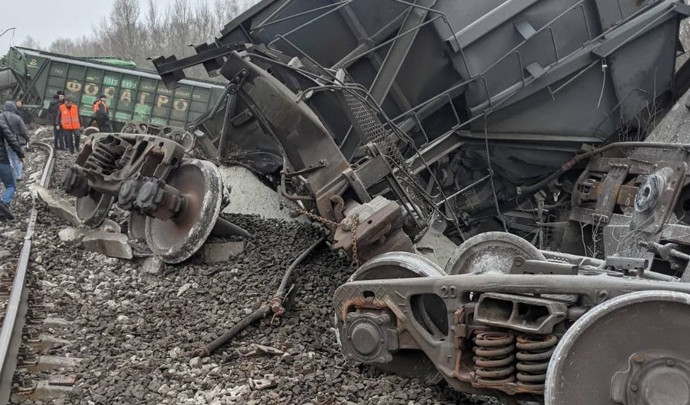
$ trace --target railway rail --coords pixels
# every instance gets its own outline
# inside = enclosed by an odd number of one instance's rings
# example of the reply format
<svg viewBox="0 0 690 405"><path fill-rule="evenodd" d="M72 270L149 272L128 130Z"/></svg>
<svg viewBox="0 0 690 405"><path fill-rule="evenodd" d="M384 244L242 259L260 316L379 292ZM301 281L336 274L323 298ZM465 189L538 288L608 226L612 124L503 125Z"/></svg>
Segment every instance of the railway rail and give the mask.
<svg viewBox="0 0 690 405"><path fill-rule="evenodd" d="M28 300L29 292L27 286L28 266L31 253L33 235L38 213L35 203L30 212L22 247L5 309L2 326L0 330L0 403L8 403L12 392L12 382L17 363L17 357L22 341L22 333L28 306ZM38 142L33 145L43 149L47 155L40 179L39 184L44 187L49 186L55 158L53 147L46 143ZM34 203L36 198L35 192L31 191Z"/></svg>

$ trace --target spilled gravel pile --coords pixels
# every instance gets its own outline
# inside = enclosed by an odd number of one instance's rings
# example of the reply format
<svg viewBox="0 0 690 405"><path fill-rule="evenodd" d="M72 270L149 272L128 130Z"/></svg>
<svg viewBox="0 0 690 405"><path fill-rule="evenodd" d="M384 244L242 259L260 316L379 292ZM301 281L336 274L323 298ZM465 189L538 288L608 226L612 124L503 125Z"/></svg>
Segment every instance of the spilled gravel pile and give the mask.
<svg viewBox="0 0 690 405"><path fill-rule="evenodd" d="M227 262L209 266L197 255L183 265L143 266L144 258L128 261L110 258L83 250L78 244L59 241L57 233L68 225L41 206L34 243L35 255L41 257L40 275L44 287L45 299L53 304L53 314L73 322L62 336L73 343L63 351L84 360L75 372L78 386L66 402L84 404L233 404L332 404L355 403L398 404L463 404L486 403L479 398L466 397L444 386L428 387L417 381L386 374L375 369L346 362L335 340L332 324L332 294L351 272L348 260L322 246L313 252L294 274L293 299L285 318L266 319L245 330L229 344L208 358L193 357L193 352L216 337L272 296L286 267L306 248L321 236L320 230L308 224L235 215L227 218L253 233L241 254ZM58 178L69 162L70 155L60 155L54 178Z"/></svg>

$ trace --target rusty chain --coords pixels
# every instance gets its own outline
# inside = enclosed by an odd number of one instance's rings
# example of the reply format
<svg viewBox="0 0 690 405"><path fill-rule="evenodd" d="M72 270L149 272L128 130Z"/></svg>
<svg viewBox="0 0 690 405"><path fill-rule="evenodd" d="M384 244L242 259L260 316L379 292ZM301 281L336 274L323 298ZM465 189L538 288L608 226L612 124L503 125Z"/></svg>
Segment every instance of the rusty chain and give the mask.
<svg viewBox="0 0 690 405"><path fill-rule="evenodd" d="M345 228L347 225L344 220L339 223L335 222L323 217L301 208L290 205L283 201L281 201L281 205L297 213L302 214L313 221L323 224L330 228L333 231L338 228ZM359 267L357 240L357 228L359 224L359 216L355 215L352 221L353 223L351 227L352 253L352 267L355 268Z"/></svg>
<svg viewBox="0 0 690 405"><path fill-rule="evenodd" d="M359 266L357 240L357 228L359 224L359 216L358 214L353 217L353 224L351 232L352 234L352 268L358 268Z"/></svg>

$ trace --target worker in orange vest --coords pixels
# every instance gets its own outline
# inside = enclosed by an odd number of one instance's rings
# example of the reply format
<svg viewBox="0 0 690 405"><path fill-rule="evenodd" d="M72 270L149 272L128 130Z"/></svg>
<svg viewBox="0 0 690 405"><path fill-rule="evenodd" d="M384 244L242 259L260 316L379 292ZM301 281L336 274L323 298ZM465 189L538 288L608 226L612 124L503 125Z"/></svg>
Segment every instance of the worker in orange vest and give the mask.
<svg viewBox="0 0 690 405"><path fill-rule="evenodd" d="M65 97L65 102L59 108L56 123L59 127L61 131L61 136L64 140L63 143L70 151L72 153L79 150L81 124L79 114L79 110L77 106L73 104L71 99Z"/></svg>
<svg viewBox="0 0 690 405"><path fill-rule="evenodd" d="M91 126L97 126L100 132L112 132L112 128L110 123L110 119L108 113L108 108L106 102L106 96L102 93L99 98L93 104L93 114L91 118L92 122Z"/></svg>

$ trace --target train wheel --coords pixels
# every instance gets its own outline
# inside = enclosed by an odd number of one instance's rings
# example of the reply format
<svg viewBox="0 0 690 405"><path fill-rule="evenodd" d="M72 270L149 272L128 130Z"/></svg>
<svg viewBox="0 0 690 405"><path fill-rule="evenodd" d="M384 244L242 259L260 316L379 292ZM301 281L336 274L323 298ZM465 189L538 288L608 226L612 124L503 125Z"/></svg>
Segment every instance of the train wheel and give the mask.
<svg viewBox="0 0 690 405"><path fill-rule="evenodd" d="M91 228L95 228L101 225L105 220L114 202L115 198L92 190L91 193L83 197L77 198L75 208L77 217L82 225Z"/></svg>
<svg viewBox="0 0 690 405"><path fill-rule="evenodd" d="M479 274L493 272L508 274L516 257L521 257L526 260L545 260L544 255L534 246L519 236L503 232L487 232L472 237L460 245L454 252L445 268L445 272L450 275L467 274Z"/></svg>
<svg viewBox="0 0 690 405"><path fill-rule="evenodd" d="M427 277L439 277L446 276L445 272L434 263L421 256L406 252L392 252L383 254L373 258L360 267L350 278L348 282L356 281ZM423 380L430 384L437 383L441 380L441 376L432 363L423 352L415 350L400 350L394 353L390 362L375 365L382 370L404 376ZM420 321L428 332L440 338L448 334L448 316L446 308L442 301L436 296L425 296L413 303L413 311L417 314Z"/></svg>
<svg viewBox="0 0 690 405"><path fill-rule="evenodd" d="M690 333L690 294L667 291L642 291L623 295L602 303L588 312L567 331L559 343L552 357L547 371L545 401L546 405L662 404L667 405L690 405L690 346L686 340Z"/></svg>
<svg viewBox="0 0 690 405"><path fill-rule="evenodd" d="M210 234L220 213L223 196L223 187L220 173L216 165L207 161L189 159L171 173L165 183L175 188L185 196L185 202L181 212L171 219L166 221L151 217L147 217L145 221L145 236L147 244L153 253L161 258L164 262L173 264L182 262L192 256L204 243Z"/></svg>

